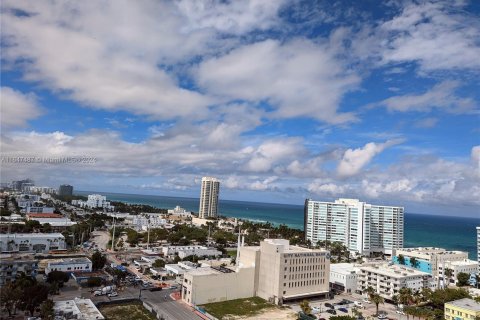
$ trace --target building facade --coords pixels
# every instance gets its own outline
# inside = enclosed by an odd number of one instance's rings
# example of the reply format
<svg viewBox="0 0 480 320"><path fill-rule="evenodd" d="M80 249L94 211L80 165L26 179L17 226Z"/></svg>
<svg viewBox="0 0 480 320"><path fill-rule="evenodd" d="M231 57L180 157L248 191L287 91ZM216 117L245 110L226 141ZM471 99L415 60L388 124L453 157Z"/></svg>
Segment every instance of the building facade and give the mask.
<svg viewBox="0 0 480 320"><path fill-rule="evenodd" d="M37 274L38 270L38 260L34 259L33 255L8 255L2 254L0 257L0 287L7 283L15 281L16 277L22 272L26 275L35 278Z"/></svg>
<svg viewBox="0 0 480 320"><path fill-rule="evenodd" d="M162 248L163 255L172 257L177 254L180 258L184 259L185 257L195 255L199 257L208 256L220 256L222 253L218 250L214 248L210 248L205 246L193 245L189 246L167 246Z"/></svg>
<svg viewBox="0 0 480 320"><path fill-rule="evenodd" d="M65 250L66 248L65 237L60 233L40 233L22 234L16 233L18 234L0 234L0 247L2 253L20 252L24 252L47 253L51 250Z"/></svg>
<svg viewBox="0 0 480 320"><path fill-rule="evenodd" d="M58 191L58 195L61 196L72 196L73 194L73 186L69 185L60 185Z"/></svg>
<svg viewBox="0 0 480 320"><path fill-rule="evenodd" d="M49 275L48 274L53 271L60 271L68 273L77 272L77 271L82 272L92 272L92 263L90 259L86 258L66 258L48 262L47 266L45 269L45 274Z"/></svg>
<svg viewBox="0 0 480 320"><path fill-rule="evenodd" d="M444 264L440 265L438 271L440 276L440 280L444 280L444 283L449 285L458 283L458 275L461 273L465 273L471 276L476 274L478 269L478 262L473 260L466 259L459 261L448 261ZM451 277L448 277L444 270L450 269L452 273Z"/></svg>
<svg viewBox="0 0 480 320"><path fill-rule="evenodd" d="M436 289L436 284L431 274L403 266L388 264L382 264L384 265L364 266L359 268L357 290L363 293L365 293L368 287L372 287L383 298L391 301L394 295L398 294L400 289L404 288L408 288L415 292L425 288Z"/></svg>
<svg viewBox="0 0 480 320"><path fill-rule="evenodd" d="M443 248L427 247L419 247L415 248L406 248L396 249L392 255L392 262L397 265L401 265L401 257L403 257L403 265L414 268L420 271L426 272L432 275L436 279L438 288L443 284L447 277L444 276L445 269L452 263L466 261L468 260L468 253L460 251L447 250Z"/></svg>
<svg viewBox="0 0 480 320"><path fill-rule="evenodd" d="M480 317L480 304L473 299L465 298L463 299L457 300L445 303L444 308L445 320L474 320Z"/></svg>
<svg viewBox="0 0 480 320"><path fill-rule="evenodd" d="M357 289L357 272L359 271L359 267L349 263L338 263L334 264L330 264L330 277L329 281L331 290L339 292L354 293Z"/></svg>
<svg viewBox="0 0 480 320"><path fill-rule="evenodd" d="M480 226L478 226L476 227L477 235L477 261L479 266L478 268L478 272L480 275Z"/></svg>
<svg viewBox="0 0 480 320"><path fill-rule="evenodd" d="M202 179L200 199L199 214L199 218L206 218L217 217L218 213L218 201L220 189L220 182L216 178L208 177L203 177Z"/></svg>
<svg viewBox="0 0 480 320"><path fill-rule="evenodd" d="M203 268L185 272L182 290L182 299L192 305L257 296L277 304L282 304L287 301L312 297L326 297L329 292L329 271L330 261L329 252L324 250L315 250L289 245L289 240L277 239L265 239L259 246L249 247L240 247L238 256L236 268L217 267Z"/></svg>
<svg viewBox="0 0 480 320"><path fill-rule="evenodd" d="M339 242L345 245L351 253L366 255L376 252L391 254L393 249L399 248L403 247L404 231L404 207L398 207L373 205L362 202L357 199L341 199L331 202L316 201L309 199L305 200L304 215L304 227L306 239L315 244L321 241Z"/></svg>

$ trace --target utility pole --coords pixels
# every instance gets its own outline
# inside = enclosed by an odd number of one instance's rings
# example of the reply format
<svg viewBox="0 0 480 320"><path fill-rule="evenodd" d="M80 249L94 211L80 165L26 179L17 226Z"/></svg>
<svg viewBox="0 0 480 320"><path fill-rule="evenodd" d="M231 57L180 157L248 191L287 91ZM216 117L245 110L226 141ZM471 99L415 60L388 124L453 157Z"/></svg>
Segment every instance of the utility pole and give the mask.
<svg viewBox="0 0 480 320"><path fill-rule="evenodd" d="M114 251L114 247L115 243L114 244L115 236L115 216L113 216L113 227L112 242L112 251Z"/></svg>
<svg viewBox="0 0 480 320"><path fill-rule="evenodd" d="M149 245L150 233L150 219L148 219L147 222L147 250L149 249Z"/></svg>

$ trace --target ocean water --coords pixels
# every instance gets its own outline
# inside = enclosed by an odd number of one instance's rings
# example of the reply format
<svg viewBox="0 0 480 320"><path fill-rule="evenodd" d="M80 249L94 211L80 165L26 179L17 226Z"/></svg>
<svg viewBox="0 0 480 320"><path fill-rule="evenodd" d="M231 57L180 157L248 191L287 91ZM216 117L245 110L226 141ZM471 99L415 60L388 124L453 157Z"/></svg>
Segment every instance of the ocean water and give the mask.
<svg viewBox="0 0 480 320"><path fill-rule="evenodd" d="M480 226L480 218L453 217L405 213L404 241L405 247L432 246L455 250L468 251L470 259L476 260L477 256L476 239L476 226ZM293 228L303 229L303 205L292 205L226 200L220 200L219 209L221 215L231 217L246 219L259 222L270 222L276 225L283 224ZM199 198L164 197L166 196L143 195L97 192L106 196L108 200L119 201L134 204L145 204L161 208L171 209L178 205L190 211L198 212L199 204ZM76 191L76 195L86 195L94 193L90 191Z"/></svg>

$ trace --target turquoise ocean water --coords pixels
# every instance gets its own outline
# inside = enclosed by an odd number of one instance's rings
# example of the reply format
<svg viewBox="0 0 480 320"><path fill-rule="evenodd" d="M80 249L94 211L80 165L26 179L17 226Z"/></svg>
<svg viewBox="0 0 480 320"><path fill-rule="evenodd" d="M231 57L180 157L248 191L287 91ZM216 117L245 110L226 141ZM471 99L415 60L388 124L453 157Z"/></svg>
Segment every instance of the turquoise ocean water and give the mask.
<svg viewBox="0 0 480 320"><path fill-rule="evenodd" d="M405 236L404 241L405 247L428 246L440 247L453 250L469 251L469 258L475 260L477 256L476 251L476 226L480 226L480 218L472 218L428 215L409 213L405 213ZM224 200L220 200L220 214L224 216L241 218L261 222L270 222L277 225L284 224L293 228L303 229L303 205L292 205ZM188 198L112 193L96 192L106 196L108 200L119 201L135 204L144 204L167 209L171 209L178 205L190 211L198 212L199 198ZM79 191L74 194L83 195L93 194L91 191Z"/></svg>

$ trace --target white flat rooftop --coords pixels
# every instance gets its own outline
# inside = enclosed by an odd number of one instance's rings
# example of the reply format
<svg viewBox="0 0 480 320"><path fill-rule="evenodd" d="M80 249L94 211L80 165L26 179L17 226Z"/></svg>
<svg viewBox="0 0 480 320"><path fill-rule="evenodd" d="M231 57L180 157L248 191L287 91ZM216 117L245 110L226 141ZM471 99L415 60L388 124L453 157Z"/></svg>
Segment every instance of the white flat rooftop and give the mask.
<svg viewBox="0 0 480 320"><path fill-rule="evenodd" d="M36 239L55 238L60 238L64 239L64 236L60 233L17 233L13 234L0 234L0 238L9 239L7 238L13 239L17 238L22 239L31 239L38 238Z"/></svg>
<svg viewBox="0 0 480 320"><path fill-rule="evenodd" d="M479 303L472 299L467 298L463 298L465 299L462 299L445 303L446 304L452 305L458 307L469 310L474 310L472 311L480 312L480 303Z"/></svg>
<svg viewBox="0 0 480 320"><path fill-rule="evenodd" d="M398 278L406 276L430 276L430 274L425 272L420 271L415 269L397 265L389 265L385 264L383 265L360 267L360 269L365 271L383 275L388 276L395 278Z"/></svg>

